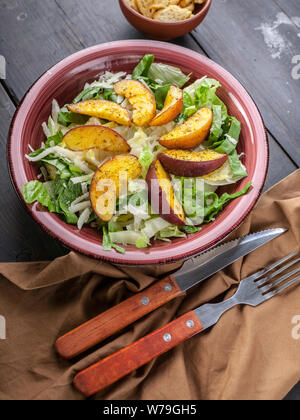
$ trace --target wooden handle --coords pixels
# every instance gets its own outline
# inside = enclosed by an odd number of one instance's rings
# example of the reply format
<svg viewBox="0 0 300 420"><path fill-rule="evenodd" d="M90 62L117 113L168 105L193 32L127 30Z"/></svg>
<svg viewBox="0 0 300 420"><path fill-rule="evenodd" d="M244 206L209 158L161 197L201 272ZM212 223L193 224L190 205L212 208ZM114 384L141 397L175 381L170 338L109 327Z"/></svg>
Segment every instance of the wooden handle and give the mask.
<svg viewBox="0 0 300 420"><path fill-rule="evenodd" d="M67 359L73 358L101 342L154 310L183 293L182 292L174 279L171 275L142 292L126 300L100 315L63 336L57 340L56 345L57 352L63 357Z"/></svg>
<svg viewBox="0 0 300 420"><path fill-rule="evenodd" d="M194 311L192 311L178 319L127 347L101 361L96 364L77 374L74 379L74 385L84 396L89 397L93 395L149 362L155 358L163 354L198 333L203 329L200 321Z"/></svg>

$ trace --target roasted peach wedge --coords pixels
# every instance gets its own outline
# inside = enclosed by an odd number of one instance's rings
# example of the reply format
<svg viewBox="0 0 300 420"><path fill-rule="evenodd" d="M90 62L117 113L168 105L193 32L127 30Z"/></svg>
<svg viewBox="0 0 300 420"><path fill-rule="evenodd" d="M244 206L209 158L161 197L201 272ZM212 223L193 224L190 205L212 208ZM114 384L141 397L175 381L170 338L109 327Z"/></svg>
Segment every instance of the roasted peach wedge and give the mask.
<svg viewBox="0 0 300 420"><path fill-rule="evenodd" d="M121 125L127 126L131 126L131 117L129 112L122 106L111 101L103 100L88 100L76 104L72 104L68 106L69 111L80 114L87 115L93 117L100 118L106 120L115 122Z"/></svg>
<svg viewBox="0 0 300 420"><path fill-rule="evenodd" d="M159 153L158 158L166 170L174 175L185 177L200 177L208 174L218 169L226 162L228 155L220 154L211 150L206 150L198 152L193 152L182 150L171 150L160 154Z"/></svg>
<svg viewBox="0 0 300 420"><path fill-rule="evenodd" d="M161 112L157 114L155 118L150 122L150 126L159 126L167 124L175 119L179 115L182 110L183 106L183 91L173 84L170 88L165 101L164 106Z"/></svg>
<svg viewBox="0 0 300 420"><path fill-rule="evenodd" d="M90 199L95 213L103 222L109 222L112 218L115 211L116 201L119 196L126 193L128 181L139 177L142 171L142 167L138 160L135 156L128 154L118 155L107 161L97 170L93 178L90 189Z"/></svg>
<svg viewBox="0 0 300 420"><path fill-rule="evenodd" d="M161 216L165 220L171 224L181 226L186 225L186 219L184 211L180 203L176 197L169 174L164 169L159 160L153 161L153 163L148 172L146 179L148 187L149 201L155 213Z"/></svg>
<svg viewBox="0 0 300 420"><path fill-rule="evenodd" d="M119 134L115 131L109 128L101 126L95 125L87 126L78 127L71 130L64 136L63 140L69 149L75 151L83 151L98 148L105 151L112 152L127 153L130 151L130 147L125 139Z"/></svg>
<svg viewBox="0 0 300 420"><path fill-rule="evenodd" d="M173 130L169 133L162 137L159 141L161 145L169 149L192 149L200 145L207 137L210 131L212 125L213 119L213 111L209 108L201 108L191 117L184 123L178 126Z"/></svg>
<svg viewBox="0 0 300 420"><path fill-rule="evenodd" d="M133 108L133 121L135 125L141 127L147 125L152 121L156 114L156 103L155 98L151 90L147 88L144 84L135 80L122 80L114 85L114 89L116 94L126 97L129 102Z"/></svg>

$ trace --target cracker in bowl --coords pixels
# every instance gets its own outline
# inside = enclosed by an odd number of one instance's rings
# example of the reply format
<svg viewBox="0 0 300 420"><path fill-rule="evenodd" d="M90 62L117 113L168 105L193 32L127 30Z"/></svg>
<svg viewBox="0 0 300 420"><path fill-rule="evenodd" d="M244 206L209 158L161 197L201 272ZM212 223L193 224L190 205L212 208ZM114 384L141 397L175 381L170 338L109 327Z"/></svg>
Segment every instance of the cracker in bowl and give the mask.
<svg viewBox="0 0 300 420"><path fill-rule="evenodd" d="M136 11L148 18L158 21L165 22L169 22L173 23L188 19L194 16L195 7L205 4L205 0L126 0L127 4Z"/></svg>
<svg viewBox="0 0 300 420"><path fill-rule="evenodd" d="M192 16L192 12L191 11L186 9L187 8L182 8L176 5L171 5L164 9L161 9L154 13L153 18L154 20L166 22L177 22L183 20L188 19Z"/></svg>

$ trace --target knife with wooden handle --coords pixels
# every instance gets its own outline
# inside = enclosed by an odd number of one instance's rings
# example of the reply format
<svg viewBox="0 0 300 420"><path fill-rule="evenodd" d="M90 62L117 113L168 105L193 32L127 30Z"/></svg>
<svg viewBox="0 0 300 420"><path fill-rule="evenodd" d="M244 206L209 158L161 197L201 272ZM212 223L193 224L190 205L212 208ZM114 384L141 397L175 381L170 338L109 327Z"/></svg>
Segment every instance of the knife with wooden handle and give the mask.
<svg viewBox="0 0 300 420"><path fill-rule="evenodd" d="M286 230L278 228L259 232L221 245L185 262L180 270L174 274L156 283L152 286L142 292L135 295L61 337L57 340L56 345L57 352L66 359L70 359L75 357L98 344L144 316L184 293L191 288L263 245L283 234Z"/></svg>
<svg viewBox="0 0 300 420"><path fill-rule="evenodd" d="M77 374L74 379L74 385L84 396L89 397L93 395L126 376L140 367L148 363L155 358L163 354L202 331L203 327L195 312L191 311L180 318L159 329L138 341Z"/></svg>

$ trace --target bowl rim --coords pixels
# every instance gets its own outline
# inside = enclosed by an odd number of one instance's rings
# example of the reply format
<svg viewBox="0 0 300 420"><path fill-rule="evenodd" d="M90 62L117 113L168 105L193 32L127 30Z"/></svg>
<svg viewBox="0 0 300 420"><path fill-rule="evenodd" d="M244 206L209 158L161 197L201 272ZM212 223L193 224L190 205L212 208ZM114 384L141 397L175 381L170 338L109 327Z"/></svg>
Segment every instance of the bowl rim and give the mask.
<svg viewBox="0 0 300 420"><path fill-rule="evenodd" d="M200 10L193 16L187 19L181 20L183 21L173 22L157 21L153 19L147 17L136 11L131 7L130 7L126 1L127 0L119 0L127 10L137 17L150 23L157 25L164 25L169 27L180 26L186 23L187 22L191 22L196 21L199 17L199 15L203 15L203 14L207 13L212 4L212 0L206 0L206 2Z"/></svg>
<svg viewBox="0 0 300 420"><path fill-rule="evenodd" d="M189 258L194 257L208 250L224 240L240 226L255 206L260 196L263 189L268 171L269 161L269 146L267 132L262 116L257 106L247 91L237 79L221 66L210 59L194 51L187 48L165 42L144 40L125 40L121 41L116 41L98 45L84 49L69 56L59 62L41 75L31 86L26 93L18 106L12 119L8 135L7 147L6 151L10 178L17 195L33 219L53 238L64 245L69 249L99 260L103 260L111 263L130 266L141 266L157 264L167 264L182 261ZM151 248L149 254L141 254L137 249L135 253L139 254L139 258L132 260L127 254L123 255L112 252L105 252L99 245L99 254L71 242L50 229L32 210L32 206L29 206L24 200L22 193L22 188L18 186L18 183L14 168L14 160L12 150L12 142L16 123L23 105L27 98L38 85L55 75L58 70L62 70L69 66L75 61L89 57L94 53L110 51L115 48L128 48L128 44L139 48L152 47L170 50L175 53L191 56L196 60L200 59L211 65L229 78L231 82L241 89L253 106L265 135L261 140L264 145L265 158L264 161L264 171L261 175L261 184L247 208L235 222L231 227L205 245L191 248L180 255L177 254L162 258L157 257L155 258L151 257ZM53 216L50 212L44 213L49 216ZM185 246L190 243L196 241L187 241ZM62 222L64 226L66 222ZM83 241L87 242L87 238Z"/></svg>

